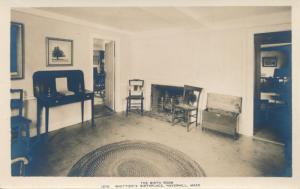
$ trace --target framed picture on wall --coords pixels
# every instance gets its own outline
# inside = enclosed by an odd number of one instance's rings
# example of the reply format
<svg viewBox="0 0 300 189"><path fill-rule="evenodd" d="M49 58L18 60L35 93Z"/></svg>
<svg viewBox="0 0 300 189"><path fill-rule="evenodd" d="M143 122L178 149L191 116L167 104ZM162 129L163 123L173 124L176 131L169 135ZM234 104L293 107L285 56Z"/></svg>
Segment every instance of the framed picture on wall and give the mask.
<svg viewBox="0 0 300 189"><path fill-rule="evenodd" d="M262 60L262 66L265 67L277 67L277 58L276 56L273 56L269 57L263 57Z"/></svg>
<svg viewBox="0 0 300 189"><path fill-rule="evenodd" d="M47 37L46 39L47 65L48 66L72 66L73 64L73 40Z"/></svg>
<svg viewBox="0 0 300 189"><path fill-rule="evenodd" d="M24 26L22 23L12 22L11 23L11 28L10 32L11 36L10 41L11 46L10 47L10 67L11 79L23 79L24 77Z"/></svg>

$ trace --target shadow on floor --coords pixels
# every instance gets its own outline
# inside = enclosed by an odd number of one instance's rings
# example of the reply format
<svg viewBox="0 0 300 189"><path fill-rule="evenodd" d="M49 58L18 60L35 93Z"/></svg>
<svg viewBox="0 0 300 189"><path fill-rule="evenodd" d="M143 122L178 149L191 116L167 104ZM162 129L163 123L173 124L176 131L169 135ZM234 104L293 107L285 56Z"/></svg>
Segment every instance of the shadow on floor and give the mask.
<svg viewBox="0 0 300 189"><path fill-rule="evenodd" d="M255 131L254 135L254 139L261 140L266 142L270 142L275 144L284 145L284 142L281 136L273 129L269 127L266 127L259 129Z"/></svg>
<svg viewBox="0 0 300 189"><path fill-rule="evenodd" d="M114 114L114 112L103 104L98 104L100 105L95 105L94 108L94 117L97 118L101 117L110 116Z"/></svg>

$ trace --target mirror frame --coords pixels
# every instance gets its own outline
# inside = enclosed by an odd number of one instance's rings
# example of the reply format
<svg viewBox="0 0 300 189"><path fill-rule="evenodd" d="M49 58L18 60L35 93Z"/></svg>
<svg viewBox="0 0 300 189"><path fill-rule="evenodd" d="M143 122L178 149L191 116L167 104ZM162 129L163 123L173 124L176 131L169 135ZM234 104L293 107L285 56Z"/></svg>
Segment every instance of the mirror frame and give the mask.
<svg viewBox="0 0 300 189"><path fill-rule="evenodd" d="M22 79L24 79L24 25L21 23L15 22L11 22L10 39L10 43L13 43L12 42L12 27L15 26L18 28L17 31L16 48L18 48L14 51L16 51L16 71L12 72L10 69L11 79L11 80ZM12 44L10 44L10 65L12 65L12 46L13 48Z"/></svg>

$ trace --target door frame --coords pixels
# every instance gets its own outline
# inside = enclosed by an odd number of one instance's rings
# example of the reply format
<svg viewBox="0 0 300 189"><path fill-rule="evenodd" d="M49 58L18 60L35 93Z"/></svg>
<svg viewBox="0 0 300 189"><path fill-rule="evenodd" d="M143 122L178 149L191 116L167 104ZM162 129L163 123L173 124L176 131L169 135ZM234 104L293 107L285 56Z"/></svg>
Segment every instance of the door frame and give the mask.
<svg viewBox="0 0 300 189"><path fill-rule="evenodd" d="M254 106L253 113L253 132L256 127L257 123L258 111L259 105L258 101L259 97L259 85L260 71L261 57L261 53L260 46L264 44L271 44L286 43L290 43L292 42L291 37L291 30L284 30L286 31L270 32L258 33L254 35L254 54L255 58L254 63L254 81L253 102L253 108ZM292 92L291 90L291 94L292 96ZM291 67L292 69L292 64Z"/></svg>
<svg viewBox="0 0 300 189"><path fill-rule="evenodd" d="M244 82L242 88L243 104L242 109L241 120L243 127L240 127L240 133L249 137L253 137L254 123L253 124L254 112L254 105L253 101L254 97L254 93L255 63L254 40L254 35L259 33L263 33L281 31L291 30L291 24L286 24L274 25L264 26L260 26L246 29L246 40L244 48L245 48L245 56L242 66L243 74L242 72Z"/></svg>
<svg viewBox="0 0 300 189"><path fill-rule="evenodd" d="M109 109L113 111L115 110L115 41L111 40L108 40L108 43L111 43L112 41L113 45L113 49L114 47L113 54L114 52L113 57L113 66L112 64L113 70L113 77L112 75L113 81L113 91L112 108L107 105L106 102L107 99L104 99L104 105ZM104 45L105 53L106 51L106 42ZM105 74L105 84L107 80L107 79L106 75L108 74ZM106 67L104 64L104 68ZM107 57L106 54L105 57ZM105 63L107 62L106 60ZM105 69L104 70L105 72Z"/></svg>
<svg viewBox="0 0 300 189"><path fill-rule="evenodd" d="M93 63L93 52L94 48L93 43L94 45L94 39L101 39L105 40L114 41L114 51L115 55L114 60L114 91L113 102L114 106L113 107L113 111L118 112L120 108L120 102L115 99L120 99L120 82L121 84L120 69L119 57L120 55L120 39L116 37L112 36L109 36L95 33L91 33L90 36L89 46L91 47L89 49L90 53L89 62ZM91 69L90 74L93 75L93 69ZM93 80L91 83L91 88L93 84Z"/></svg>

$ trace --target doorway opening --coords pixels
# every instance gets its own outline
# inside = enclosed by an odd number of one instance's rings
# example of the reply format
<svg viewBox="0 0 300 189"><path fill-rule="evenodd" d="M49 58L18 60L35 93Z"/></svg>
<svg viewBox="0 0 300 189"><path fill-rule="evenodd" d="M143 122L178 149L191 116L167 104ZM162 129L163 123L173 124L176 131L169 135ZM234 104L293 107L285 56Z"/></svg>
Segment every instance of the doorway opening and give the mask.
<svg viewBox="0 0 300 189"><path fill-rule="evenodd" d="M115 110L114 99L115 101L115 90L114 92L115 86L115 65L114 67L115 61L115 49L114 45L115 45L114 41L96 38L94 38L93 41L93 88L95 96L94 109L94 113L95 117L101 117L111 115Z"/></svg>
<svg viewBox="0 0 300 189"><path fill-rule="evenodd" d="M291 175L291 168L292 150L292 82L291 78L292 62L291 49L292 51L291 36L291 31L284 31L282 32L277 32L256 34L254 37L255 47L255 75L254 110L254 139L262 140L268 142L270 142L284 146L285 152L285 157L287 161L288 175Z"/></svg>

